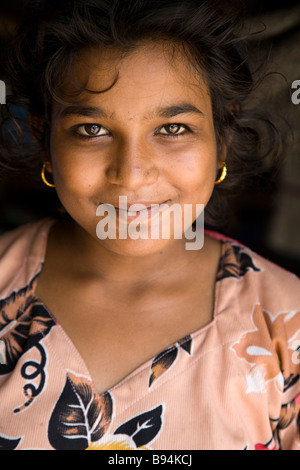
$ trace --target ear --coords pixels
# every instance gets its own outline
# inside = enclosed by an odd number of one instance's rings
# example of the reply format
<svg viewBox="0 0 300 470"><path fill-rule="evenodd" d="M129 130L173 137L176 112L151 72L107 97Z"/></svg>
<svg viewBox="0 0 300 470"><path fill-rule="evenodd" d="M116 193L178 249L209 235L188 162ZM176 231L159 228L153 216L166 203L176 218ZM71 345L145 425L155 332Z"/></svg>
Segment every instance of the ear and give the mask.
<svg viewBox="0 0 300 470"><path fill-rule="evenodd" d="M228 127L225 131L224 136L220 135L219 139L218 154L219 168L223 167L222 166L222 161L226 161L228 150L229 147L232 141L233 137L232 131ZM238 114L239 113L241 108L239 103L232 103L227 106L227 109L233 120L234 116Z"/></svg>
<svg viewBox="0 0 300 470"><path fill-rule="evenodd" d="M222 167L222 162L225 161L226 161L228 148L231 142L232 138L232 136L228 133L229 134L225 133L227 134L223 137L222 134L219 138L218 147L218 169L221 169Z"/></svg>
<svg viewBox="0 0 300 470"><path fill-rule="evenodd" d="M43 160L43 164L44 162L46 172L51 173L52 173L52 171L51 162L48 160Z"/></svg>

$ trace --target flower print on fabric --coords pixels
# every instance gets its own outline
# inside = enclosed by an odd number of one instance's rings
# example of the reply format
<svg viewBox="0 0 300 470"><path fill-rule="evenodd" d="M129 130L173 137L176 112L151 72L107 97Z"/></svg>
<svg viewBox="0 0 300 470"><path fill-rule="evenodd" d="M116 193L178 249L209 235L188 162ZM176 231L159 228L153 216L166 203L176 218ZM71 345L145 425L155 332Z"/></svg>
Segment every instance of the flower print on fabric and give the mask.
<svg viewBox="0 0 300 470"><path fill-rule="evenodd" d="M175 346L171 346L162 352L154 358L151 367L151 374L149 380L149 387L159 378L167 372L175 362L178 356L180 348L184 350L187 354L191 355L192 339L191 335L188 336L179 341Z"/></svg>
<svg viewBox="0 0 300 470"><path fill-rule="evenodd" d="M11 236L11 242L6 236L0 248L1 272L6 273L10 265L7 248L11 249L11 265L15 265L16 258L20 260L9 281L5 280L0 305L0 450L145 450L180 449L223 449L300 450L300 284L296 277L270 263L238 243L218 236L223 245L216 289L215 320L211 325L175 343L137 369L115 389L99 395L78 352L63 330L35 295L35 288L45 253L44 223L39 230L34 226Z"/></svg>
<svg viewBox="0 0 300 470"><path fill-rule="evenodd" d="M265 390L265 384L274 379L280 389L281 387L280 381L282 373L284 380L284 391L296 383L299 379L299 365L293 363L293 357L295 350L294 346L300 338L300 312L296 311L274 315L267 311L262 310L262 308L259 304L254 307L252 315L253 329L244 333L238 342L234 344L232 348L240 359L247 361L251 367L247 377L248 388L247 392L263 393ZM269 338L269 344L266 343Z"/></svg>
<svg viewBox="0 0 300 470"><path fill-rule="evenodd" d="M251 257L248 253L245 253L243 245L240 245L233 242L224 241L224 253L220 259L219 268L217 276L217 281L221 281L223 279L228 277L232 277L239 278L243 276L250 270L258 272L261 270L254 265L253 259Z"/></svg>
<svg viewBox="0 0 300 470"><path fill-rule="evenodd" d="M260 443L255 444L255 450L274 450L278 450L277 446L274 444L274 440L273 437L272 437L269 442L265 443L266 444Z"/></svg>

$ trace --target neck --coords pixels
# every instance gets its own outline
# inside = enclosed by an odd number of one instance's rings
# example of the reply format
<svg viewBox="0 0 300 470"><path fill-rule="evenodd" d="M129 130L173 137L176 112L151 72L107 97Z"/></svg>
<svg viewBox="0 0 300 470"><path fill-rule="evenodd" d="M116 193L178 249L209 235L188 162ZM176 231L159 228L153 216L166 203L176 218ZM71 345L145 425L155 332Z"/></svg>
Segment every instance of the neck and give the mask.
<svg viewBox="0 0 300 470"><path fill-rule="evenodd" d="M158 251L153 251L148 254L139 254L137 249L134 254L122 254L112 250L109 244L106 245L93 237L74 222L67 221L64 225L58 224L56 235L56 239L59 240L60 249L64 250L68 253L74 272L78 272L81 275L116 283L122 283L122 285L144 284L144 285L168 280L172 282L176 278L183 276L186 269L195 259L195 257L206 259L205 249L197 251L187 251L185 248L185 239L169 240L162 249Z"/></svg>

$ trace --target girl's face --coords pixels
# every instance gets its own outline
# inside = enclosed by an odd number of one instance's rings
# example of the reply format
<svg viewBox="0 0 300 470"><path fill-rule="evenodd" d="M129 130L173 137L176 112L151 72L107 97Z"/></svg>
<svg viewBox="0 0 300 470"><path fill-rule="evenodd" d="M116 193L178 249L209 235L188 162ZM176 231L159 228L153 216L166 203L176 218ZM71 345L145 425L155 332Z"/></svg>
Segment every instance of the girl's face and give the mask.
<svg viewBox="0 0 300 470"><path fill-rule="evenodd" d="M57 193L66 210L82 229L108 249L121 254L133 255L150 254L173 242L172 235L169 239L113 239L99 240L96 233L96 227L101 218L95 214L99 204L110 204L118 209L120 196L126 196L128 206L138 202L149 208L152 204L179 204L184 214L184 204L193 205L193 214L196 219L196 204L207 204L213 191L218 166L217 153L217 139L215 133L210 95L206 84L195 72L181 53L160 44L149 43L122 57L119 51L112 48L100 53L96 48L85 51L75 60L72 71L76 80L90 90L109 90L102 93L80 93L70 78L65 77L63 90L66 94L67 105L54 104L50 145L52 170ZM127 215L127 223L134 221L133 215L117 209L116 216L122 219ZM146 211L135 214L151 223L151 213ZM111 86L117 75L119 79Z"/></svg>

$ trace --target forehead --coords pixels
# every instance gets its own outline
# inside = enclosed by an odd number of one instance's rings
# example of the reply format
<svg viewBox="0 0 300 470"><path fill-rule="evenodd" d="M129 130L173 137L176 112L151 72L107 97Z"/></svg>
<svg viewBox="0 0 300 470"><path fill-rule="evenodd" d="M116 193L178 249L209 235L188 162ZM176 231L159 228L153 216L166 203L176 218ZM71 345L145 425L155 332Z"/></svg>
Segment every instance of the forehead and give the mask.
<svg viewBox="0 0 300 470"><path fill-rule="evenodd" d="M65 73L60 95L68 102L81 104L98 100L105 103L117 99L120 104L122 100L139 102L142 106L144 101L148 106L152 97L156 104L160 100L183 102L187 97L191 100L199 100L210 107L211 103L209 90L204 79L204 75L199 68L196 68L183 52L183 48L179 44L162 42L148 42L134 47L130 50L126 51L113 47L108 47L102 50L96 47L89 48L82 51L76 56L68 73Z"/></svg>

